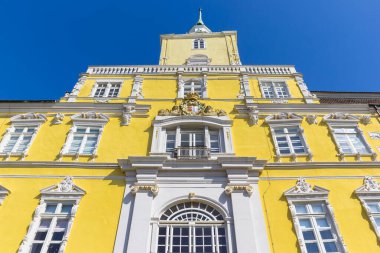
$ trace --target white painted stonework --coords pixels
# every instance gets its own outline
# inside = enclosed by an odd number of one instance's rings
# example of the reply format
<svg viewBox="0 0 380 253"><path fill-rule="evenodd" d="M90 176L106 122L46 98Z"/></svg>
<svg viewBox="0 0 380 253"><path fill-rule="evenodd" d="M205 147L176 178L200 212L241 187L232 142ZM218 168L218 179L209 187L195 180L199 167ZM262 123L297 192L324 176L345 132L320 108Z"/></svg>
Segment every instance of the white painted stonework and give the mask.
<svg viewBox="0 0 380 253"><path fill-rule="evenodd" d="M192 202L203 203L217 210L223 217L223 226L226 232L227 246L227 252L232 253L256 253L270 252L258 186L258 174L264 167L265 161L257 160L253 157L220 157L216 159L174 160L164 156L149 156L147 157L130 157L126 159L120 159L119 163L122 169L126 174L126 187L114 249L114 253L134 252L158 252L158 236L161 216L167 209L175 204ZM217 246L215 252L219 252Z"/></svg>

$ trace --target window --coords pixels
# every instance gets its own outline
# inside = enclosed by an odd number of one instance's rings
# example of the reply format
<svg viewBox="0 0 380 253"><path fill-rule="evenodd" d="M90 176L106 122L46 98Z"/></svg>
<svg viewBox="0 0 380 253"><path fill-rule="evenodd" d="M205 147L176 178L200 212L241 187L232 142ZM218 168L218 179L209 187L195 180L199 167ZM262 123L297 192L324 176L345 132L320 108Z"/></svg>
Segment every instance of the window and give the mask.
<svg viewBox="0 0 380 253"><path fill-rule="evenodd" d="M34 214L33 220L29 228L28 233L21 244L20 248L18 252L43 253L55 253L64 252L69 234L74 220L79 203L85 193L86 192L74 184L71 177L65 177L60 183L41 190L41 198L40 203Z"/></svg>
<svg viewBox="0 0 380 253"><path fill-rule="evenodd" d="M170 252L183 253L197 252L202 253L227 253L226 223L221 213L211 206L203 203L194 201L194 202L179 203L169 208L161 215L159 223L158 239L158 244L157 253L168 253Z"/></svg>
<svg viewBox="0 0 380 253"><path fill-rule="evenodd" d="M66 142L62 149L60 153L60 157L65 155L86 156L90 156L93 158L95 158L103 129L105 125L108 121L108 117L102 114L97 113L93 112L87 112L72 116L73 124L74 124L69 133L67 137Z"/></svg>
<svg viewBox="0 0 380 253"><path fill-rule="evenodd" d="M335 221L332 215L332 208L328 201L328 190L318 186L311 187L303 178L297 180L296 185L284 193L284 194L287 199L293 220L298 239L299 245L302 252L312 253L343 252L347 252Z"/></svg>
<svg viewBox="0 0 380 253"><path fill-rule="evenodd" d="M358 153L363 154L369 154L370 152L368 148L365 143L361 134L356 131L358 130L354 127L334 127L333 130L334 135L338 145L342 153L349 154L354 154Z"/></svg>
<svg viewBox="0 0 380 253"><path fill-rule="evenodd" d="M204 39L195 39L193 42L193 49L204 49L205 47L205 43Z"/></svg>
<svg viewBox="0 0 380 253"><path fill-rule="evenodd" d="M380 238L380 186L378 182L371 176L365 176L363 185L354 191L360 200L366 212L378 238Z"/></svg>
<svg viewBox="0 0 380 253"><path fill-rule="evenodd" d="M37 126L29 125L31 126L16 126L11 128L10 131L9 138L5 141L1 151L1 153L23 153L27 148L31 142L32 138L35 133L37 129Z"/></svg>
<svg viewBox="0 0 380 253"><path fill-rule="evenodd" d="M82 154L89 155L93 154L94 150L95 150L96 144L98 141L100 131L100 127L84 127L80 126L82 127L76 127L75 131L73 134L73 139L71 143L69 148L68 153L73 154Z"/></svg>
<svg viewBox="0 0 380 253"><path fill-rule="evenodd" d="M62 244L63 238L67 231L67 227L69 222L68 216L72 213L71 212L73 205L72 203L53 202L51 203L47 203L45 210L41 215L41 219L33 240L32 244L31 253L38 253L42 252L53 253L58 253Z"/></svg>
<svg viewBox="0 0 380 253"><path fill-rule="evenodd" d="M273 129L275 142L277 143L278 148L280 155L301 154L305 154L307 153L307 149L305 145L305 142L300 131L299 127L277 127Z"/></svg>
<svg viewBox="0 0 380 253"><path fill-rule="evenodd" d="M337 238L333 229L332 223L330 218L326 211L324 204L320 202L313 203L301 203L295 204L296 216L302 232L302 237L305 243L306 248L308 252L340 252L338 249Z"/></svg>
<svg viewBox="0 0 380 253"><path fill-rule="evenodd" d="M358 125L359 121L359 118L350 114L337 112L329 114L323 117L324 122L328 125L329 129L334 141L337 146L339 152L338 155L340 159L344 159L345 156L355 156L357 160L360 160L362 156L370 156L375 161L377 154L373 151L371 147L366 141L361 130Z"/></svg>
<svg viewBox="0 0 380 253"><path fill-rule="evenodd" d="M93 91L92 92L92 97L99 98L113 98L118 97L121 85L121 82L97 82L94 87Z"/></svg>
<svg viewBox="0 0 380 253"><path fill-rule="evenodd" d="M221 132L218 130L210 130L207 126L203 128L199 129L187 129L187 128L178 126L175 130L170 130L166 132L166 151L171 157L178 158L206 158L213 154L220 153L224 151L221 139Z"/></svg>
<svg viewBox="0 0 380 253"><path fill-rule="evenodd" d="M0 155L7 155L5 156L18 155L25 156L32 142L35 137L40 125L46 121L45 115L29 113L31 114L24 114L15 116L11 118L12 125L7 130L0 144Z"/></svg>
<svg viewBox="0 0 380 253"><path fill-rule="evenodd" d="M265 122L269 125L275 147L276 157L278 159L281 157L291 157L295 160L297 156L307 156L311 161L312 157L312 154L303 134L303 130L300 126L303 120L303 117L292 113L281 113L279 114L271 115L265 118Z"/></svg>
<svg viewBox="0 0 380 253"><path fill-rule="evenodd" d="M202 98L203 92L203 85L201 81L202 80L191 80L186 82L185 81L184 88L184 96L189 93L196 93L198 94L200 98Z"/></svg>
<svg viewBox="0 0 380 253"><path fill-rule="evenodd" d="M285 81L260 81L260 85L263 97L266 98L281 98L279 99L285 98L289 98L290 96L290 94L287 85Z"/></svg>

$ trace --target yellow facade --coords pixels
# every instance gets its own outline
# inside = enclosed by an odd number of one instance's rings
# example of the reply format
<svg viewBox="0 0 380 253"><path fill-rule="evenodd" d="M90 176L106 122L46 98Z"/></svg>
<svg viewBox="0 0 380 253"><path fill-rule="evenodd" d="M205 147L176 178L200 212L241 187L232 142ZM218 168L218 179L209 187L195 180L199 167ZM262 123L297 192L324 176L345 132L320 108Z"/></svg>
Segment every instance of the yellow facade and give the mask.
<svg viewBox="0 0 380 253"><path fill-rule="evenodd" d="M134 156L148 157L151 152L154 133L152 124L161 109L170 109L184 100L178 96L179 78L186 80L207 78L207 97L200 98L200 102L225 111L232 124L231 132L234 157L255 157L260 160L265 160L266 164L260 173L258 183L270 252L302 252L284 192L294 186L298 178L303 177L312 186L316 185L329 190L328 200L333 208L336 224L348 252L380 252L377 236L366 211L354 191L362 185L364 176L371 175L376 179L380 177L378 157L380 153L380 139L374 138L371 133L380 133L380 117L366 104L356 105L319 103L318 97L308 97L298 78L303 77L291 66L256 66L232 65L239 61L236 31L205 34L166 35L161 37L160 66L135 66L91 67L82 75L83 81L77 83L76 88L58 102L50 103L37 102L0 104L0 136L5 136L13 123L11 118L20 114L37 113L45 115L46 119L39 128L25 155L0 152L0 185L9 190L0 207L0 253L16 252L21 246L41 198L40 190L59 183L66 176L73 176L74 183L86 192L80 201L64 253L88 252L95 253L114 252L117 230L121 221L120 216L124 193L126 189L125 176L130 176L122 171L118 160ZM94 112L106 115L109 119L102 132L95 156L77 155L60 155L74 124L72 117L85 112ZM281 113L293 113L302 117L300 125L307 145L312 153L312 159L306 155L294 157L288 156L276 157L276 146L266 117ZM371 155L358 155L352 154L340 157L338 147L324 117L341 111L357 118L356 124L361 131L365 141L371 147ZM267 79L286 83L290 97L282 99L265 98L260 83ZM103 101L93 95L95 83L102 82L120 82L120 90L117 96ZM199 53L211 59L210 65L194 66L185 65L188 58ZM248 106L256 106L258 113L258 122L251 125L247 111ZM193 39L203 37L207 46L203 49L193 49ZM142 97L134 94L136 76L142 78ZM242 89L244 75L247 76L249 93ZM64 115L61 123L53 124L58 112ZM315 123L307 122L308 115L315 115ZM123 124L124 115L131 117L127 124ZM136 109L129 113L126 109L129 105ZM218 69L212 68L219 65L225 66ZM370 122L362 120L366 115ZM258 69L248 71L249 67Z"/></svg>

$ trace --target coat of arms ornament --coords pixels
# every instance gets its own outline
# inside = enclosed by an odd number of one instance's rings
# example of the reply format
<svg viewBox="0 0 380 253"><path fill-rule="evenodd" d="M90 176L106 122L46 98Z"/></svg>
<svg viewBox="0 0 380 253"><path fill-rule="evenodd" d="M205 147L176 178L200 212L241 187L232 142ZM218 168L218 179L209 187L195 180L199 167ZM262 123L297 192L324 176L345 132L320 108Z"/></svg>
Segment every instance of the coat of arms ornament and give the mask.
<svg viewBox="0 0 380 253"><path fill-rule="evenodd" d="M205 104L198 101L200 96L196 93L188 93L184 99L183 99L179 105L177 105L173 106L171 110L167 109L163 109L159 110L158 115L161 116L181 116L185 115L190 116L226 116L226 112L224 110L220 110L218 109L214 110L211 106Z"/></svg>

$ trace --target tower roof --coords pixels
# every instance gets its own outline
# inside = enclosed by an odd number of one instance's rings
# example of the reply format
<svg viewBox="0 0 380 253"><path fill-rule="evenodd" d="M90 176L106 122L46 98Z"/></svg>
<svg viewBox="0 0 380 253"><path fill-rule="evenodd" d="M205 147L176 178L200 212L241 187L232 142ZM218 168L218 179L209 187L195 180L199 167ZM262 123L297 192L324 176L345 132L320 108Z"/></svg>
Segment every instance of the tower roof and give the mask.
<svg viewBox="0 0 380 253"><path fill-rule="evenodd" d="M212 33L212 32L204 23L202 19L202 10L200 7L199 12L199 17L198 21L189 31L189 33Z"/></svg>

